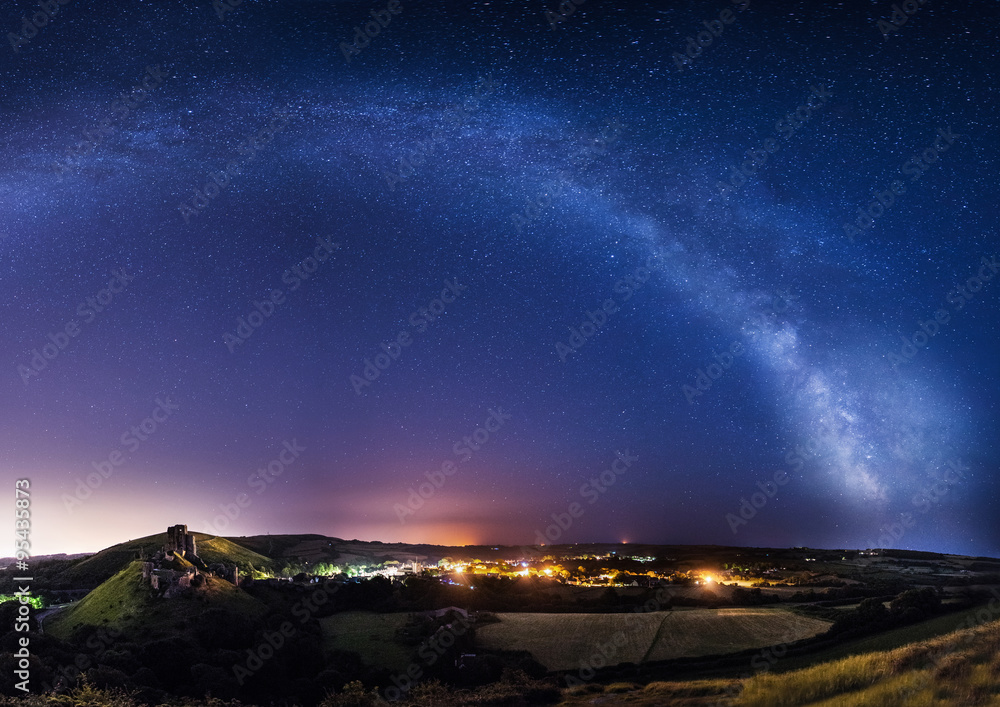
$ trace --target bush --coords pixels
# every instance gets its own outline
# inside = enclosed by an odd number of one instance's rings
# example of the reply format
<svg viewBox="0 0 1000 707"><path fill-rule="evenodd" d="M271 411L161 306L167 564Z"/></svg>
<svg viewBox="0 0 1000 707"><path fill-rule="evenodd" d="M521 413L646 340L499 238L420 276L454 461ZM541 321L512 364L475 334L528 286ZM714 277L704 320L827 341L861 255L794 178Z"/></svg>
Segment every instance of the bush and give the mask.
<svg viewBox="0 0 1000 707"><path fill-rule="evenodd" d="M376 690L368 692L360 681L353 681L345 685L341 694L330 694L320 703L319 707L372 707L382 701Z"/></svg>

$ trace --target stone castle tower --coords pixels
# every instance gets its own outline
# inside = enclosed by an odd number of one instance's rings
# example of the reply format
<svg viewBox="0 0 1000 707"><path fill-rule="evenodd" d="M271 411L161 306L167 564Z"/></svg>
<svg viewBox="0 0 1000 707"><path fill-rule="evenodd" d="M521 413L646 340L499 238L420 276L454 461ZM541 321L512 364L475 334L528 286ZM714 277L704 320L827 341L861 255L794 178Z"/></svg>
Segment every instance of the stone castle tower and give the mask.
<svg viewBox="0 0 1000 707"><path fill-rule="evenodd" d="M175 552L182 557L190 557L197 556L196 548L195 537L187 532L187 525L180 525L169 526L167 530L168 539L164 547L165 553L169 555Z"/></svg>

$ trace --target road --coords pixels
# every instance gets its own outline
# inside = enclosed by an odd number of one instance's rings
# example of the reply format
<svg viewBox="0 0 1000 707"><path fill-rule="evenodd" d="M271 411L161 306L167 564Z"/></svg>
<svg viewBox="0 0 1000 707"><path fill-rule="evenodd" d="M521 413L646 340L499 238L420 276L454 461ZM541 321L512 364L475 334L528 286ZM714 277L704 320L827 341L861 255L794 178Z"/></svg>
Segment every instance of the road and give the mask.
<svg viewBox="0 0 1000 707"><path fill-rule="evenodd" d="M39 633L44 633L43 626L43 620L50 615L55 613L68 606L70 606L76 602L69 602L48 607L39 612L35 615L38 625Z"/></svg>

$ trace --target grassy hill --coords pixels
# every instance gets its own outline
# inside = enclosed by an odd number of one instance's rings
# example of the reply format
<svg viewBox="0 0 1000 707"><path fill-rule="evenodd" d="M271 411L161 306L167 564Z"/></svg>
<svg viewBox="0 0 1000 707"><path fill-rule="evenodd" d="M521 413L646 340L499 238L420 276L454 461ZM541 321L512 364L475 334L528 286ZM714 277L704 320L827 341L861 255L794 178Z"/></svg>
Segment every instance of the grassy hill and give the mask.
<svg viewBox="0 0 1000 707"><path fill-rule="evenodd" d="M224 580L206 575L206 585L195 592L193 597L158 598L142 580L140 561L133 561L77 603L59 612L45 622L44 630L58 638L68 639L79 626L112 627L122 632L128 638L139 638L146 640L174 635L193 625L198 616L207 609L218 608L252 619L260 618L267 610L263 604Z"/></svg>
<svg viewBox="0 0 1000 707"><path fill-rule="evenodd" d="M233 537L232 540L247 548L260 554L272 558L287 557L289 550L303 543L316 542L343 542L338 539L315 534L289 534L285 535L266 535Z"/></svg>
<svg viewBox="0 0 1000 707"><path fill-rule="evenodd" d="M1000 705L1000 620L985 625L952 633L932 640L918 642L897 649L859 655L785 674L756 676L745 682L740 702L750 707L791 707L795 705L836 705L840 707L862 707L866 705Z"/></svg>
<svg viewBox="0 0 1000 707"><path fill-rule="evenodd" d="M916 641L895 649L869 652L784 673L764 672L744 680L715 679L661 682L653 682L643 686L625 682L607 685L589 684L567 689L560 707L580 707L599 704L616 704L650 707L672 704L694 707L865 707L912 707L918 705L933 705L937 707L965 707L969 705L1000 705L1000 620L975 627L956 631L928 640Z"/></svg>
<svg viewBox="0 0 1000 707"><path fill-rule="evenodd" d="M271 558L240 545L227 538L194 533L197 543L197 555L207 564L219 562L235 564L240 568L240 572L245 575L250 571L251 565L258 570L271 570L274 563Z"/></svg>
<svg viewBox="0 0 1000 707"><path fill-rule="evenodd" d="M92 587L106 581L140 556L150 557L166 543L168 535L164 532L111 546L76 563L60 575L59 579L74 587ZM198 555L205 563L224 562L237 565L243 574L247 573L251 564L257 569L270 570L273 564L270 558L248 549L228 539L195 532Z"/></svg>
<svg viewBox="0 0 1000 707"><path fill-rule="evenodd" d="M166 532L111 546L76 563L64 572L59 578L75 587L91 587L106 581L124 568L141 554L150 556L163 546L167 540Z"/></svg>

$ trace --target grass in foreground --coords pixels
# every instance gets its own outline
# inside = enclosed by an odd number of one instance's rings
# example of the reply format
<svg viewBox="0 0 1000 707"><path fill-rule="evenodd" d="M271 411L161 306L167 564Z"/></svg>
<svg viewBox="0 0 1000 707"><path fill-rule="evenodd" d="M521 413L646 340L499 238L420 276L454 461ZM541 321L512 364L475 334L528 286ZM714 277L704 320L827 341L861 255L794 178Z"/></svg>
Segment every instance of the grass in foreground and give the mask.
<svg viewBox="0 0 1000 707"><path fill-rule="evenodd" d="M759 675L745 681L740 703L750 707L780 707L800 705L814 705L826 707L862 707L866 705L1000 705L1000 620L985 625L887 651L858 655L790 673L777 675Z"/></svg>
<svg viewBox="0 0 1000 707"><path fill-rule="evenodd" d="M729 706L752 707L950 707L1000 707L1000 620L894 649L852 656L787 673L763 673L742 681L724 680L703 680L680 682L654 682L644 686L621 683L604 686L592 684L566 690L560 707L582 707L586 705L631 705L637 707L672 705L687 707Z"/></svg>
<svg viewBox="0 0 1000 707"><path fill-rule="evenodd" d="M828 662L856 655L878 651L886 651L902 647L920 641L925 641L954 632L958 629L970 625L967 620L972 618L972 625L982 622L975 619L984 607L980 605L968 609L935 617L913 624L897 628L860 638L853 639L837 645L800 656L790 656L782 659L772 667L774 672L787 672L812 666L819 662Z"/></svg>

